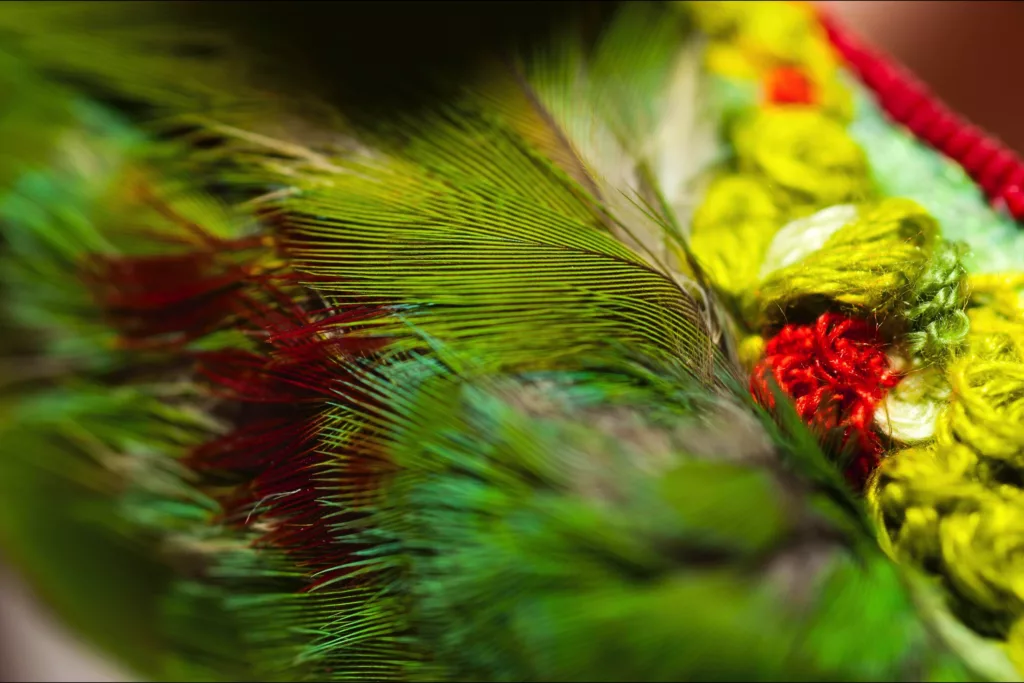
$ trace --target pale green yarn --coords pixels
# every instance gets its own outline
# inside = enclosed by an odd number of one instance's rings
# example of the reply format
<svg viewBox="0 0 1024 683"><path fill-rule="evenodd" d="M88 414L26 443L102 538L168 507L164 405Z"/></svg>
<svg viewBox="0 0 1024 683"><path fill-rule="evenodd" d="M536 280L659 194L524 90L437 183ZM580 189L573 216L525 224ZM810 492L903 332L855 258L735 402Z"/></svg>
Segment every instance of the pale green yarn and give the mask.
<svg viewBox="0 0 1024 683"><path fill-rule="evenodd" d="M851 78L845 78L855 97L856 116L847 131L861 145L869 161L877 187L884 195L907 197L920 203L938 220L947 239L966 243L970 251L962 257L966 268L974 273L1024 272L1024 234L1009 216L992 208L978 187L957 164L915 138L912 133L888 120L865 87Z"/></svg>
<svg viewBox="0 0 1024 683"><path fill-rule="evenodd" d="M895 442L905 444L919 444L933 439L937 420L948 404L950 390L944 367L936 365L922 365L890 352L890 367L904 376L896 387L890 390L876 409L875 420L880 432L886 435Z"/></svg>
<svg viewBox="0 0 1024 683"><path fill-rule="evenodd" d="M916 281L914 290L904 314L912 330L904 337L909 350L927 362L943 362L963 349L970 327L970 322L965 311L968 303L968 293L965 285L966 271L961 259L964 249L962 245L939 240L929 264Z"/></svg>
<svg viewBox="0 0 1024 683"><path fill-rule="evenodd" d="M761 265L759 277L763 279L769 274L798 262L822 248L831 237L840 229L856 220L859 214L856 206L851 204L841 204L827 208L805 217L790 222L777 232L771 242L768 250Z"/></svg>

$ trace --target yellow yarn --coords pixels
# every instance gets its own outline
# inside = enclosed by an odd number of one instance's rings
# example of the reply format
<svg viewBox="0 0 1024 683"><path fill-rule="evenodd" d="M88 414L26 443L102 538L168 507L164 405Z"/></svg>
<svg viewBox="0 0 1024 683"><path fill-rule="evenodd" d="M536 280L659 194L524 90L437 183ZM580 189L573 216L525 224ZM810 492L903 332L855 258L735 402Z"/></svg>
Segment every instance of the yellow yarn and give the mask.
<svg viewBox="0 0 1024 683"><path fill-rule="evenodd" d="M738 350L739 360L748 371L752 370L764 355L766 343L763 337L757 334L745 336L741 341Z"/></svg>
<svg viewBox="0 0 1024 683"><path fill-rule="evenodd" d="M938 556L938 540L935 520L937 499L955 499L958 493L965 501L987 495L984 487L965 480L966 475L973 469L977 461L976 456L966 448L953 448L937 451L932 447L913 447L901 451L896 455L885 459L875 472L866 492L866 498L881 533L879 540L884 550L895 558L921 563L926 559Z"/></svg>
<svg viewBox="0 0 1024 683"><path fill-rule="evenodd" d="M739 296L756 284L759 265L772 236L782 221L779 211L775 205L770 189L756 177L744 175L730 175L719 178L710 186L704 200L693 218L690 245L692 251L720 290L731 296Z"/></svg>
<svg viewBox="0 0 1024 683"><path fill-rule="evenodd" d="M1000 306L1007 306L1012 310L1019 311L1024 310L1024 302L1021 298L1021 291L1024 287L1024 273L983 273L970 276L970 283L971 291L975 294L979 304L994 300L1000 302Z"/></svg>
<svg viewBox="0 0 1024 683"><path fill-rule="evenodd" d="M1021 290L1024 286L1024 274L987 274L970 276L968 286L972 293L972 300L982 305L967 312L972 324L970 338L975 356L990 359L999 359L1024 361L1024 303L1021 299Z"/></svg>
<svg viewBox="0 0 1024 683"><path fill-rule="evenodd" d="M814 52L814 44L821 39L820 30L811 13L804 7L792 2L750 2L744 7L737 30L736 42L751 54L760 55L765 63L772 66L780 63L793 64L806 64L809 57L819 57L821 52Z"/></svg>
<svg viewBox="0 0 1024 683"><path fill-rule="evenodd" d="M748 8L749 2L730 0L720 0L718 1L695 1L680 3L691 13L701 32L714 38L721 38L726 37L737 29L743 21Z"/></svg>
<svg viewBox="0 0 1024 683"><path fill-rule="evenodd" d="M1024 613L1024 533L1024 492L1012 486L994 484L978 475L984 470L982 459L968 447L956 444L906 449L885 460L876 473L866 497L880 531L880 545L895 559L926 568L943 579L953 598L953 606L971 626L989 634L1004 634L1008 625Z"/></svg>
<svg viewBox="0 0 1024 683"><path fill-rule="evenodd" d="M843 305L871 312L893 309L926 265L938 233L937 222L919 205L907 199L887 199L880 202L860 207L854 219L835 230L819 248L794 263L766 273L756 293L756 311L762 325L774 322L802 299L823 297ZM774 238L797 242L802 235L787 232L791 226L785 226ZM806 233L815 228L813 220L794 224ZM769 255L774 249L774 245L769 247Z"/></svg>
<svg viewBox="0 0 1024 683"><path fill-rule="evenodd" d="M862 151L834 117L846 121L852 113L852 96L838 78L837 60L809 4L786 2L691 2L686 5L700 28L712 39L705 52L709 68L720 75L741 80L762 80L769 70L783 65L801 67L815 83L820 106L787 105L758 108L745 114L728 132L736 152L740 173L725 177L712 185L695 217L690 246L721 291L748 306L757 280L758 267L772 235L787 219L810 214L825 206L868 198L872 190L867 162Z"/></svg>
<svg viewBox="0 0 1024 683"><path fill-rule="evenodd" d="M1007 639L1007 651L1011 662L1016 667L1018 671L1024 671L1024 619L1017 619L1011 627Z"/></svg>
<svg viewBox="0 0 1024 683"><path fill-rule="evenodd" d="M936 428L936 439L940 445L963 443L986 457L1007 460L1024 469L1024 364L1019 361L981 361L974 357L968 357L950 367L950 382L954 397L946 411L939 419Z"/></svg>
<svg viewBox="0 0 1024 683"><path fill-rule="evenodd" d="M818 87L819 105L823 113L831 117L844 126L851 122L855 113L855 106L852 92L833 75L813 77Z"/></svg>
<svg viewBox="0 0 1024 683"><path fill-rule="evenodd" d="M879 408L875 421L897 443L918 443L887 458L872 477L866 496L878 526L880 544L892 557L913 563L942 579L955 614L984 636L1003 638L1011 661L1024 672L1024 275L973 275L964 287L962 266L949 247L941 246L937 223L917 204L899 198L869 205L873 190L866 157L843 127L853 118L853 96L838 77L837 58L807 4L778 2L691 2L686 5L710 39L706 54L707 68L724 78L765 82L772 68L798 66L815 87L813 105L765 104L737 119L727 132L735 150L738 174L721 180L711 188L694 222L692 247L722 290L740 299L749 325L767 326L784 321L787 311L799 303L826 301L864 313L896 314L906 328L896 343L910 373ZM766 341L755 334L740 341L739 356L748 369L762 357ZM967 339L962 308L970 291Z"/></svg>
<svg viewBox="0 0 1024 683"><path fill-rule="evenodd" d="M1000 617L1020 615L1024 609L1024 514L1024 503L1018 495L1009 500L990 494L977 501L977 508L957 514L945 515L939 528L940 544L943 563L952 569L948 576L952 588L965 597L972 607L979 608L994 615L992 626L999 628Z"/></svg>
<svg viewBox="0 0 1024 683"><path fill-rule="evenodd" d="M727 78L746 81L754 81L761 77L765 67L752 56L744 50L730 43L712 43L706 47L704 57L706 69L710 72Z"/></svg>
<svg viewBox="0 0 1024 683"><path fill-rule="evenodd" d="M711 72L727 78L749 81L761 80L772 69L782 66L800 66L814 85L821 111L845 124L852 120L854 109L852 93L839 79L839 60L808 4L792 2L715 2L701 1L688 3L688 7L702 31L712 39L705 52L706 67Z"/></svg>
<svg viewBox="0 0 1024 683"><path fill-rule="evenodd" d="M781 200L787 204L820 207L863 200L871 195L871 186L867 160L862 150L840 124L815 108L795 106L758 109L737 124L732 136L741 169L762 174L783 192Z"/></svg>
<svg viewBox="0 0 1024 683"><path fill-rule="evenodd" d="M753 77L759 77L766 70L784 64L805 66L813 76L824 79L834 77L837 61L810 7L794 2L768 2L696 1L687 5L700 30L720 44L734 46L737 51L747 56L749 64L757 67Z"/></svg>
<svg viewBox="0 0 1024 683"><path fill-rule="evenodd" d="M802 52L802 64L812 78L820 85L831 83L839 86L839 61L829 41L815 21L814 26L814 39L808 42ZM849 94L848 89L843 86L843 90Z"/></svg>
<svg viewBox="0 0 1024 683"><path fill-rule="evenodd" d="M951 604L965 622L982 633L1005 638L1008 655L1017 667L1024 665L1024 508L1024 402L1024 314L1017 289L1024 281L1023 275L973 275L971 282L973 308L967 311L972 323L967 354L948 366L951 400L936 422L935 442L929 447L902 450L884 461L870 484L866 498L878 524L882 546L896 558L916 564L941 577L950 593Z"/></svg>

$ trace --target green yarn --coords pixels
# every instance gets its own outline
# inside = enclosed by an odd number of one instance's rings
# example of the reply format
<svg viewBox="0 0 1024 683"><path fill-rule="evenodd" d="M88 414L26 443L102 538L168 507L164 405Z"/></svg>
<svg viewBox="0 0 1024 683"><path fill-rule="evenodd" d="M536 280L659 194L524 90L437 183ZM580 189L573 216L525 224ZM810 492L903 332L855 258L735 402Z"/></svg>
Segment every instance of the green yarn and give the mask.
<svg viewBox="0 0 1024 683"><path fill-rule="evenodd" d="M912 330L905 338L910 351L928 362L940 362L963 349L971 324L965 311L968 301L968 293L965 285L966 270L962 262L962 255L965 250L965 245L940 240L935 249L930 263L916 281L913 296L905 313Z"/></svg>
<svg viewBox="0 0 1024 683"><path fill-rule="evenodd" d="M806 300L827 299L847 308L874 314L892 312L915 286L919 276L926 268L938 236L938 224L921 206L910 200L893 198L857 207L831 207L810 218L792 222L777 233L775 239L795 243L804 238L821 247L808 253L799 253L799 259L792 262L786 257L772 271L772 255L778 252L774 245L770 247L755 302L748 303L750 314L756 316L762 326L785 319L788 310Z"/></svg>
<svg viewBox="0 0 1024 683"><path fill-rule="evenodd" d="M759 277L763 278L778 270L799 262L822 248L829 239L839 230L857 219L858 215L858 208L851 204L842 204L829 207L813 214L787 223L775 236L761 264Z"/></svg>

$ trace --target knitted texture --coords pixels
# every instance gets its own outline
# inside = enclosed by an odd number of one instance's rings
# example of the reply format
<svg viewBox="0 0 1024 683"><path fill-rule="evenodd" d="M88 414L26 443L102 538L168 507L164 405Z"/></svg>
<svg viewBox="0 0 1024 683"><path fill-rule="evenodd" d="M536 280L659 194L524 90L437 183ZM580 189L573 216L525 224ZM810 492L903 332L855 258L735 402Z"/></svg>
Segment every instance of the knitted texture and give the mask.
<svg viewBox="0 0 1024 683"><path fill-rule="evenodd" d="M956 353L962 349L969 330L969 320L965 310L967 303L965 269L960 258L962 247L943 241L937 248L930 264L915 281L913 291L905 315L914 331L906 335L908 351L927 360L942 361L946 356Z"/></svg>
<svg viewBox="0 0 1024 683"><path fill-rule="evenodd" d="M1012 220L1024 216L1021 162L989 138L959 120L909 76L814 10L791 3L696 3L696 15L711 38L706 62L719 81L720 106L730 113L723 134L735 154L721 175L738 174L771 190L774 209L760 208L757 221L718 222L715 235L702 234L693 251L721 269L732 266L725 290L740 303L746 335L738 352L751 373L751 392L771 408L770 377L793 399L799 416L812 427L855 487L863 488L878 523L880 545L893 557L927 571L945 588L949 608L976 633L995 640L1019 668L1024 664L1024 564L1017 560L1024 529L1024 237ZM734 255L730 240L744 240L753 247L741 260ZM748 37L788 35L786 43ZM841 67L829 42L848 63ZM771 239L752 235L758 225ZM712 191L705 201L722 201Z"/></svg>

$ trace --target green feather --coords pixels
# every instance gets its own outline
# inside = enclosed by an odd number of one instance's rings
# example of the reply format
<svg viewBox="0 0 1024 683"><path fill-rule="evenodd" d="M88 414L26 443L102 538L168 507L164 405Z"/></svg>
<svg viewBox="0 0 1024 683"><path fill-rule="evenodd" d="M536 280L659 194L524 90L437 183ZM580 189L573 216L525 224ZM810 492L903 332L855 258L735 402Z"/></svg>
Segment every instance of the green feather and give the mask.
<svg viewBox="0 0 1024 683"><path fill-rule="evenodd" d="M913 602L921 588L886 561L855 500L789 404L772 416L757 408L738 379L732 343L716 303L689 257L685 237L692 194L718 150L701 112L700 42L684 16L654 3L576 13L536 42L487 46L474 69L394 60L402 69L348 67L336 87L248 41L239 16L251 11L179 3L12 3L0 11L0 77L20 78L38 119L32 150L0 170L0 216L11 227L3 255L5 315L40 346L19 343L20 358L43 358L55 365L43 376L18 379L31 401L7 396L0 426L0 544L76 630L153 680L970 680L973 675L929 629L933 617ZM308 408L312 453L275 452L272 465L294 460L298 479L275 483L282 490L239 509L232 502L260 489L259 472L198 470L190 467L192 452L242 423L249 409L197 373L193 352L248 352L286 380L289 358L282 345L292 329L268 331L229 311L193 337L146 339L149 345L125 345L116 308L83 284L97 273L99 257L211 255L222 270L244 269L244 305L287 316L300 307L316 327L303 342L368 340L384 343L381 351L355 358L329 351L312 395L282 408ZM311 568L309 550L274 534L294 522L285 483L315 493L317 554L340 558L338 566ZM375 306L378 316L332 323L328 313ZM235 247L245 237L268 237L256 247ZM272 294L251 282L266 275Z"/></svg>

